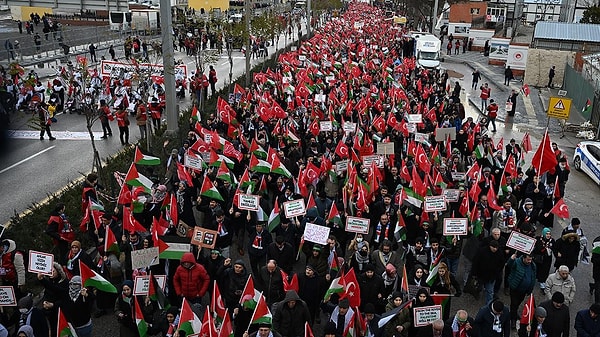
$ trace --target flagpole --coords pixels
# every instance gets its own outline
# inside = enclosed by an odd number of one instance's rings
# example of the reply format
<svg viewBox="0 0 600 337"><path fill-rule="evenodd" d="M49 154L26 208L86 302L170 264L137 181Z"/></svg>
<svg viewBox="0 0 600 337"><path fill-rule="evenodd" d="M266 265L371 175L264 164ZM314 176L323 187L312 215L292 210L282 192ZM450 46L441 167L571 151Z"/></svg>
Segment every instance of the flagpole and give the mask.
<svg viewBox="0 0 600 337"><path fill-rule="evenodd" d="M541 167L542 165L544 152L545 148L546 138L548 135L548 129L549 119L550 119L548 116L548 122L545 131L544 136L542 139L542 150L540 156L540 160L536 174L538 177L539 179L540 175Z"/></svg>
<svg viewBox="0 0 600 337"><path fill-rule="evenodd" d="M258 305L263 295L263 292L259 292L259 301L258 301L256 306L251 317L249 324L246 330L246 331L250 331L249 330L252 324L252 320L254 317L254 315L258 307Z"/></svg>

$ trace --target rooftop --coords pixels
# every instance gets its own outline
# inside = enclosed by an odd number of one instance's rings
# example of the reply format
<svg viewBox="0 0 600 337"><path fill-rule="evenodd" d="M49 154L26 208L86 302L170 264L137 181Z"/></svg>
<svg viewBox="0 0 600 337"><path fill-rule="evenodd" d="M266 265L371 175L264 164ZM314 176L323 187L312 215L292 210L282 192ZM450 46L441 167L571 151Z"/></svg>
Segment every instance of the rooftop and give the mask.
<svg viewBox="0 0 600 337"><path fill-rule="evenodd" d="M534 39L566 40L591 42L600 43L600 25L596 24L570 23L558 22L537 21L534 34Z"/></svg>

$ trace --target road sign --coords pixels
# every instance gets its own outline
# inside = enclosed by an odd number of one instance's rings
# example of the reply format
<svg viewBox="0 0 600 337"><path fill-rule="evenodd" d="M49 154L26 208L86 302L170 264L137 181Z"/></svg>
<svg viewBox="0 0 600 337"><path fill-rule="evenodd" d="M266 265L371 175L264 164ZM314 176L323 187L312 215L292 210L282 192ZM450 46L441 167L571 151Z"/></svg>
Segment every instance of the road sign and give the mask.
<svg viewBox="0 0 600 337"><path fill-rule="evenodd" d="M571 103L571 99L563 97L550 97L548 107L547 115L550 117L560 119L567 119L569 118Z"/></svg>

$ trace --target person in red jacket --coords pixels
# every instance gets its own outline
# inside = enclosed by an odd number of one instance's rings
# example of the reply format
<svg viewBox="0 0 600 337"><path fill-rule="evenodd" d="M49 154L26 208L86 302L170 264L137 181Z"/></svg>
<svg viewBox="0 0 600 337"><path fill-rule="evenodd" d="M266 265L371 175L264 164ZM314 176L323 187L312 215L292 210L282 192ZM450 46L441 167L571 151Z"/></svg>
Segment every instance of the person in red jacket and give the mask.
<svg viewBox="0 0 600 337"><path fill-rule="evenodd" d="M176 296L183 297L192 304L195 303L200 304L203 296L205 295L210 283L210 278L205 268L195 260L193 253L187 251L181 259L181 264L177 268L173 280Z"/></svg>
<svg viewBox="0 0 600 337"><path fill-rule="evenodd" d="M491 123L493 127L493 128L492 132L496 132L496 125L495 121L497 117L498 110L498 106L494 101L493 99L490 99L490 104L487 108L487 115L488 121L486 125L487 128L490 123Z"/></svg>

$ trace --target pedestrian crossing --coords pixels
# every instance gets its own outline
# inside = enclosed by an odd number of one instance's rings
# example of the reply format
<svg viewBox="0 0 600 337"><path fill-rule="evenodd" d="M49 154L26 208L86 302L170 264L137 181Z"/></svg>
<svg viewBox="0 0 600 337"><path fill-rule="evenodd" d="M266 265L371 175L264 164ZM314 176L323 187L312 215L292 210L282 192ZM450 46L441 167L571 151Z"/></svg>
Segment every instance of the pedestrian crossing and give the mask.
<svg viewBox="0 0 600 337"><path fill-rule="evenodd" d="M52 136L59 140L90 140L90 134L86 131L78 132L80 131L56 131L52 130ZM9 130L8 133L9 138L14 139L35 139L39 140L40 135L40 131L32 130ZM100 141L100 137L104 134L101 132L93 132L94 138ZM46 140L49 138L48 135L44 135Z"/></svg>

